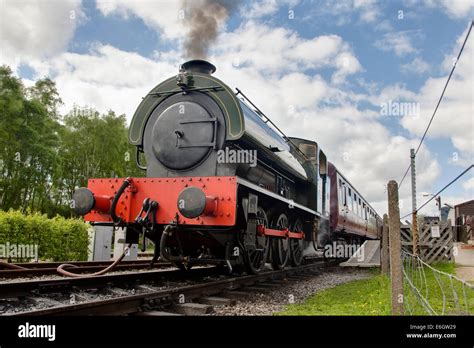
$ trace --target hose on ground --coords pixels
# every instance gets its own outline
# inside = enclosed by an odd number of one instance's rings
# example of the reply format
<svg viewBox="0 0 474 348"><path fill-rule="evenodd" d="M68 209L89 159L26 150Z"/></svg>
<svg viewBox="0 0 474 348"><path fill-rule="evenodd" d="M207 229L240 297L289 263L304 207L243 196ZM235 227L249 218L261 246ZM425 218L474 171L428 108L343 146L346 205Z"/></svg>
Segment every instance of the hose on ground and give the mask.
<svg viewBox="0 0 474 348"><path fill-rule="evenodd" d="M78 278L81 277L86 277L97 276L102 275L114 269L118 264L126 255L127 253L130 249L132 244L129 244L124 250L121 256L110 265L104 269L98 272L86 274L79 274L70 272L65 270L64 268L67 267L74 267L74 265L68 264L63 264L59 266L58 265L57 272L59 273L66 276Z"/></svg>
<svg viewBox="0 0 474 348"><path fill-rule="evenodd" d="M28 269L25 267L20 266L13 264L11 264L7 262L0 261L0 266L4 267L8 269Z"/></svg>

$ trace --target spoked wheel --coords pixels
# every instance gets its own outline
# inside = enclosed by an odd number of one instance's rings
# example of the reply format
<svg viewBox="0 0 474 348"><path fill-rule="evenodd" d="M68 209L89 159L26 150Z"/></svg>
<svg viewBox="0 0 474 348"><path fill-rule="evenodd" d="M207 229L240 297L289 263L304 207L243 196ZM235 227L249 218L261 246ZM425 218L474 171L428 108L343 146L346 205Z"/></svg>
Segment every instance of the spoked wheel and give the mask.
<svg viewBox="0 0 474 348"><path fill-rule="evenodd" d="M290 255L289 242L289 238L279 238L275 237L277 238L273 238L272 245L272 267L275 269L283 269L287 265ZM280 214L275 221L273 225L273 229L282 230L289 227L288 219L285 214Z"/></svg>
<svg viewBox="0 0 474 348"><path fill-rule="evenodd" d="M259 235L257 231L255 243L255 249L251 250L244 250L244 261L247 271L252 274L255 274L259 272L264 268L268 253L270 245L268 236L263 235ZM258 207L257 212L257 224L262 224L266 227L268 227L268 221L267 216L262 207Z"/></svg>
<svg viewBox="0 0 474 348"><path fill-rule="evenodd" d="M303 239L298 239L292 238L289 243L290 245L290 254L291 262L293 266L297 266L301 265L303 258ZM302 219L297 218L292 224L290 230L293 232L300 233L298 232L303 232L303 224L301 220Z"/></svg>

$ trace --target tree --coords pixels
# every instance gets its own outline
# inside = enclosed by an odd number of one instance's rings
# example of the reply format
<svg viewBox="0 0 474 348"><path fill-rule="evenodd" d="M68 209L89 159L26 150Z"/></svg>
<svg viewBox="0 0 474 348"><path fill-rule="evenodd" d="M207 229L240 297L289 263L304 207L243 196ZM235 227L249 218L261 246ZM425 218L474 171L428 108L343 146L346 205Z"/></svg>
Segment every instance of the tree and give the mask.
<svg viewBox="0 0 474 348"><path fill-rule="evenodd" d="M95 109L75 107L69 114L64 117L64 126L61 130L61 159L62 165L61 190L66 196L62 198L70 199L77 187L87 186L87 180L91 178L101 178L135 176L143 175L135 165L132 149L127 140L127 128L125 115L116 115L112 110L102 116Z"/></svg>
<svg viewBox="0 0 474 348"><path fill-rule="evenodd" d="M91 178L101 178L135 176L143 176L143 172L135 166L135 149L127 141L128 128L125 115L117 115L112 110L102 115L92 108L76 107L63 118L59 112L59 107L62 103L54 82L48 78L39 79L32 87L26 89L20 79L14 77L10 68L1 66L0 74L0 210L16 209L38 211L53 216L59 214L66 216L71 215L70 201L76 188L87 185L87 180Z"/></svg>
<svg viewBox="0 0 474 348"><path fill-rule="evenodd" d="M40 209L48 197L48 193L51 187L51 180L57 167L58 124L57 107L60 101L54 84L48 78L39 80L31 88L25 88L21 81L13 76L10 68L3 66L0 70L0 84L2 88L0 96L0 108L1 112L0 123L0 147L3 151L0 155L0 200L2 209L19 208L23 210L29 209Z"/></svg>

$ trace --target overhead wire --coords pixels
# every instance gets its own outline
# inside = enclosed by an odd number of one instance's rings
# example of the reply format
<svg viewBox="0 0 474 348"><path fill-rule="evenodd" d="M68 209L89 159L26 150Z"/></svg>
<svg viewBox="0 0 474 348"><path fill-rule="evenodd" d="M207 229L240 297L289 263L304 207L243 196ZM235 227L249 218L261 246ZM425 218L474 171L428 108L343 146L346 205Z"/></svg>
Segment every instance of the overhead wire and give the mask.
<svg viewBox="0 0 474 348"><path fill-rule="evenodd" d="M473 25L474 25L474 21L471 21L469 28L460 50L456 59L453 64L453 66L439 98L433 113L428 124L420 141L417 147L415 153L415 157L418 152L426 136L443 98L448 85L463 51L472 29ZM410 163L401 180L399 186L399 190L402 185L404 180L408 173L411 167Z"/></svg>
<svg viewBox="0 0 474 348"><path fill-rule="evenodd" d="M450 186L474 167L474 164L472 164L441 189L425 202L418 208L416 210L409 213L400 218L401 219L402 219L410 215L419 211L437 196Z"/></svg>

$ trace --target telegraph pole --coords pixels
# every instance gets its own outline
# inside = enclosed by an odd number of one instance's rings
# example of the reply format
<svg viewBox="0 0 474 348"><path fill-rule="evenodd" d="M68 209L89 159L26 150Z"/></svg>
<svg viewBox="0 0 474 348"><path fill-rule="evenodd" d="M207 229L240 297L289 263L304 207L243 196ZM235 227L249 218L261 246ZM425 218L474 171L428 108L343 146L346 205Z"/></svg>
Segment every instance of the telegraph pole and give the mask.
<svg viewBox="0 0 474 348"><path fill-rule="evenodd" d="M418 256L418 237L417 218L417 214L416 209L417 211L416 196L416 179L415 156L415 150L411 148L410 152L411 164L411 175L412 197L412 232L413 254Z"/></svg>
<svg viewBox="0 0 474 348"><path fill-rule="evenodd" d="M388 222L389 226L388 230L389 234L390 264L391 288L392 306L392 315L404 315L404 299L403 276L403 267L401 257L401 244L400 221L398 186L396 182L392 180L387 184L388 198Z"/></svg>

